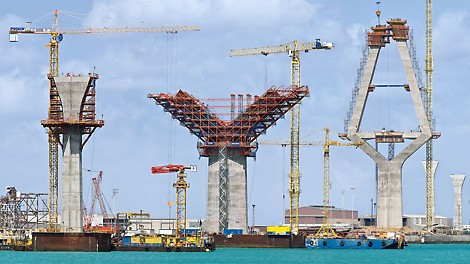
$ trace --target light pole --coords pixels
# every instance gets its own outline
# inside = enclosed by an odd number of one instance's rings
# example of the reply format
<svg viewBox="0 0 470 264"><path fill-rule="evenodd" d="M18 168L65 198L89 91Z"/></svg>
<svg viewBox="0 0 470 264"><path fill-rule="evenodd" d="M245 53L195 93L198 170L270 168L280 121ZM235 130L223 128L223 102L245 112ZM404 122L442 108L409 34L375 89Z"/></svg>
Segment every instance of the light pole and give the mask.
<svg viewBox="0 0 470 264"><path fill-rule="evenodd" d="M344 189L341 191L342 195L342 221L345 221L345 206L344 202L345 204L344 197L345 191Z"/></svg>
<svg viewBox="0 0 470 264"><path fill-rule="evenodd" d="M371 198L371 207L370 222L370 226L374 226L373 223L373 211L374 205L373 198Z"/></svg>
<svg viewBox="0 0 470 264"><path fill-rule="evenodd" d="M252 235L254 233L255 219L255 204L252 204L252 224L251 231Z"/></svg>
<svg viewBox="0 0 470 264"><path fill-rule="evenodd" d="M142 234L143 234L143 213L144 209L140 209L140 223L139 228Z"/></svg>
<svg viewBox="0 0 470 264"><path fill-rule="evenodd" d="M354 192L355 188L353 187L350 188L351 192L351 201L352 205L351 212L351 217L352 223L351 221L352 230L354 227Z"/></svg>

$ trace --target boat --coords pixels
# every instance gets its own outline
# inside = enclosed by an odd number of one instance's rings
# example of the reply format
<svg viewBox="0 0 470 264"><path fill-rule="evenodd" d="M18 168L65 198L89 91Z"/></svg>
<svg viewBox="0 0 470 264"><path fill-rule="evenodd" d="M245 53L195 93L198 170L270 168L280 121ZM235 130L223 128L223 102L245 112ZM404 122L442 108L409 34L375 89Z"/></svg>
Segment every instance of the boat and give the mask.
<svg viewBox="0 0 470 264"><path fill-rule="evenodd" d="M129 251L174 252L206 252L215 251L216 248L212 237L199 234L198 236L181 236L169 235L171 236L159 235L152 236L148 235L133 235L127 234L121 238L119 242L115 247L115 251Z"/></svg>
<svg viewBox="0 0 470 264"><path fill-rule="evenodd" d="M305 247L308 249L402 249L407 245L406 241L402 235L384 238L380 238L371 236L362 235L356 238L343 238L339 237L327 238L329 237L324 238L312 236L307 237L305 241Z"/></svg>

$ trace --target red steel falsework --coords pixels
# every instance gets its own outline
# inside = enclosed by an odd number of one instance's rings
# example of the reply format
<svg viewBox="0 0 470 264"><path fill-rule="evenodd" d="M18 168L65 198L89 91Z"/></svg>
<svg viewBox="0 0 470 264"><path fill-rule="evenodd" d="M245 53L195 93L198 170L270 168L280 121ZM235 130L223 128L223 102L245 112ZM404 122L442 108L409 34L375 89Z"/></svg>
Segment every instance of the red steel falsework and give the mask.
<svg viewBox="0 0 470 264"><path fill-rule="evenodd" d="M219 118L216 114L211 112L208 106L203 103L192 95L184 91L180 90L174 95L164 93L156 94L149 94L147 98L152 98L168 112L192 133L199 138L198 149L201 156L205 157L219 155L219 149L223 147L228 147L231 153L245 156L254 157L256 153L257 149L256 139L278 120L283 117L294 105L298 103L305 97L309 96L309 91L308 86L292 87L277 87L273 86L260 96L254 96L253 101L244 108L235 118L229 121L225 121Z"/></svg>

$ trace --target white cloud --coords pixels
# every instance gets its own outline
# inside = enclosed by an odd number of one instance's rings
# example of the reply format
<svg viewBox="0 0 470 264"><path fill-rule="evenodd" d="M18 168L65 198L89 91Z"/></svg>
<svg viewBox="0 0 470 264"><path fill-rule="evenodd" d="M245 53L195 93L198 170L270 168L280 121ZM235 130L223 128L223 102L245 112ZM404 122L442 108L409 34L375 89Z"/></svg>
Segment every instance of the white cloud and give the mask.
<svg viewBox="0 0 470 264"><path fill-rule="evenodd" d="M315 16L317 9L316 5L304 0L295 0L283 1L279 0L269 1L263 1L259 0L251 1L247 0L239 1L232 0L224 1L213 1L207 0L191 1L187 0L165 1L143 1L121 0L117 1L105 0L94 2L92 10L86 24L96 26L117 26L130 23L134 24L142 22L148 26L155 25L155 23L164 24L168 24L194 22L201 26L207 26L224 27L228 25L233 25L239 27L259 28L268 27L279 27L286 24L301 25ZM226 31L231 31L236 28L225 27ZM290 15L295 12L295 18Z"/></svg>

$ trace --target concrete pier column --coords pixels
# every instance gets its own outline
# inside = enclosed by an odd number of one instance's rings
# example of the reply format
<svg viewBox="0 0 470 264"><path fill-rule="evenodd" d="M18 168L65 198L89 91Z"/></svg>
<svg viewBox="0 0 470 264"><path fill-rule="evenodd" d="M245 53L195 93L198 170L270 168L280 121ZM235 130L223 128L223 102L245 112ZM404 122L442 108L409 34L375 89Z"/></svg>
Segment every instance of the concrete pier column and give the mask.
<svg viewBox="0 0 470 264"><path fill-rule="evenodd" d="M455 230L462 230L462 224L463 226L462 219L462 189L465 178L465 174L454 174L450 175L453 184L454 190L454 222L453 226Z"/></svg>
<svg viewBox="0 0 470 264"><path fill-rule="evenodd" d="M80 121L80 114L85 95L89 86L90 76L78 77L66 76L68 77L53 77L62 103L63 117L64 121L69 124L64 128L63 136L62 177L61 208L62 230L66 232L83 232L82 176L82 143L83 127L72 124L76 121Z"/></svg>
<svg viewBox="0 0 470 264"><path fill-rule="evenodd" d="M70 126L67 131L63 136L63 152L62 175L62 211L61 213L64 230L66 232L83 232L83 220L82 187L82 150L81 152L82 136L79 127Z"/></svg>
<svg viewBox="0 0 470 264"><path fill-rule="evenodd" d="M401 227L403 222L402 217L402 169L403 163L386 161L388 160L385 160L377 162L378 168L377 198L377 227Z"/></svg>
<svg viewBox="0 0 470 264"><path fill-rule="evenodd" d="M246 156L230 155L228 159L228 184L227 188L228 196L228 205L227 209L228 221L228 229L242 229L245 234L248 230L247 205L247 181L246 164L247 160ZM205 226L206 231L211 233L216 232L221 232L219 225L219 221L220 217L219 213L219 202L220 194L219 189L220 185L219 176L220 163L221 161L219 156L209 156L208 179L207 218Z"/></svg>

